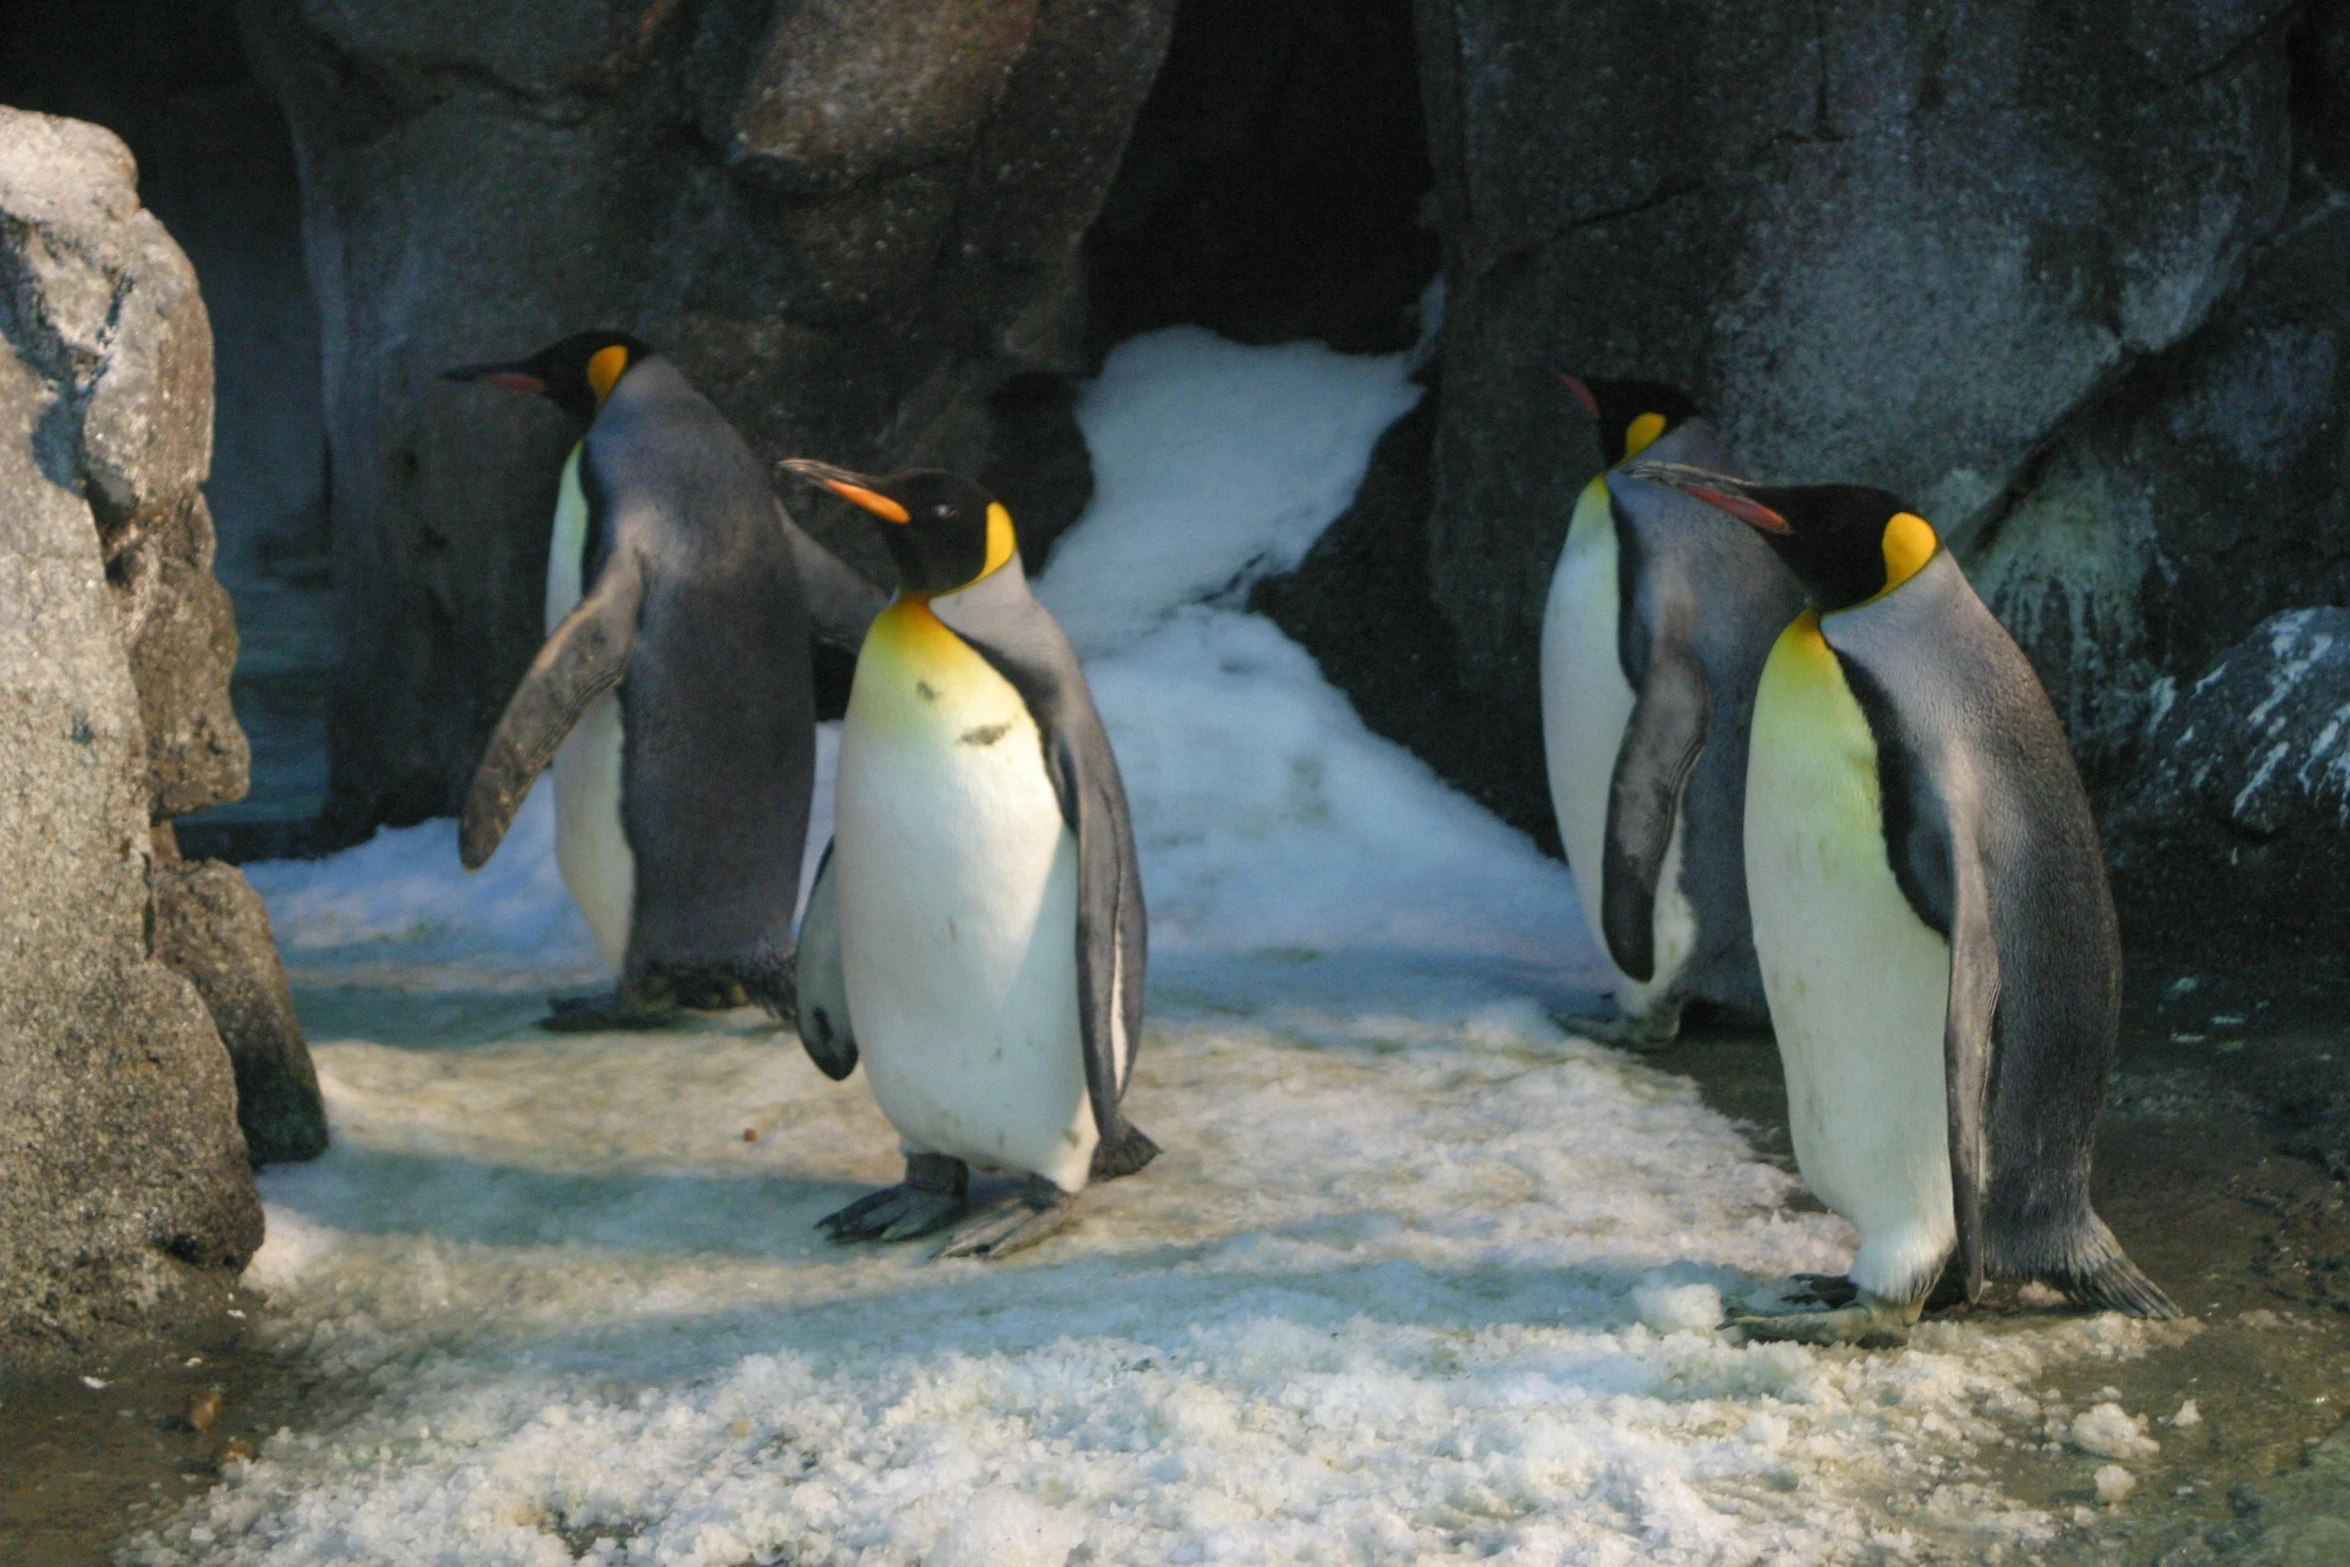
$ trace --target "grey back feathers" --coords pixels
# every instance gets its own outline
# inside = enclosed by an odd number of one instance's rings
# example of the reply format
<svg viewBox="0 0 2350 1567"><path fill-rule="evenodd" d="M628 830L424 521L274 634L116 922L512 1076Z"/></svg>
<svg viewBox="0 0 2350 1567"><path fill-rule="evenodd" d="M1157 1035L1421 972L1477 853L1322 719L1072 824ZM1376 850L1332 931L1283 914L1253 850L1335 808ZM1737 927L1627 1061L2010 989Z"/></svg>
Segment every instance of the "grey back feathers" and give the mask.
<svg viewBox="0 0 2350 1567"><path fill-rule="evenodd" d="M1802 591L1770 550L1752 531L1677 490L1627 477L1620 469L1608 477L1620 572L1619 654L1635 702L1611 781L1606 855L1602 868L1602 936L1619 970L1643 982L1654 972L1654 907L1677 812L1682 832L1681 882L1698 919L1697 941L1677 987L1684 993L1759 1014L1765 1006L1748 913L1742 840L1746 765L1754 695L1773 641L1802 609ZM1679 423L1642 452L1641 459L1722 468L1731 461L1717 429L1703 419Z"/></svg>
<svg viewBox="0 0 2350 1567"><path fill-rule="evenodd" d="M590 514L581 603L550 637L500 722L474 780L463 831L468 864L487 858L538 773L593 697L618 685L624 728L622 823L636 862L635 901L623 989L663 975L717 975L736 980L772 1008L789 1004L792 923L814 773L808 610L790 533L782 527L764 469L731 427L666 359L640 357L615 386L584 440L579 473ZM853 616L854 597L834 582L827 600Z"/></svg>
<svg viewBox="0 0 2350 1567"><path fill-rule="evenodd" d="M2047 1280L2079 1300L2140 1315L2175 1316L2176 1308L2129 1261L2090 1205L2088 1182L2093 1140L2118 1026L2122 952L2096 828L2064 734L2036 674L1945 550L1886 597L1821 620L1878 747L1883 823L1892 870L1909 903L1952 947L1945 1058L1959 1271L1972 1299L1989 1273Z"/></svg>

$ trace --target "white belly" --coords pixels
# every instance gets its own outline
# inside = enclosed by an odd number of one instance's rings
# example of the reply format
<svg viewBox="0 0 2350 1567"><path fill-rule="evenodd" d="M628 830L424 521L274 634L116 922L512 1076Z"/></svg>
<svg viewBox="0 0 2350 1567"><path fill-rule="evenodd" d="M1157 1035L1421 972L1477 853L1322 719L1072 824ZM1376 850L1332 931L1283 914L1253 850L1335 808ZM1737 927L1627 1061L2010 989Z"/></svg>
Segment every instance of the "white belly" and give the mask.
<svg viewBox="0 0 2350 1567"><path fill-rule="evenodd" d="M853 1027L877 1101L910 1150L942 1153L1006 1171L1038 1174L1071 1193L1085 1186L1097 1137L1083 1068L1076 961L1077 852L1042 764L1038 732L1016 690L921 606L900 603L876 622L860 657L843 736L835 805L843 968Z"/></svg>
<svg viewBox="0 0 2350 1567"><path fill-rule="evenodd" d="M1866 721L1809 614L1782 636L1763 677L1755 711L1746 796L1745 851L1755 942L1786 1078L1793 1146L1800 1170L1818 1199L1854 1223L1862 1238L1851 1277L1878 1295L1902 1300L1927 1287L1956 1242L1947 1139L1943 1037L1949 970L1948 943L1917 916L1893 877L1882 832L1877 752Z"/></svg>
<svg viewBox="0 0 2350 1567"><path fill-rule="evenodd" d="M1603 478L1594 480L1581 497L1547 599L1540 649L1540 679L1547 769L1556 818L1589 932L1603 956L1602 883L1611 781L1636 696L1623 674L1618 641L1621 595L1617 543ZM1617 1000L1627 1016L1643 1016L1677 978L1695 942L1695 918L1680 883L1682 826L1676 817L1654 909L1655 969L1648 983L1638 983L1618 972Z"/></svg>
<svg viewBox="0 0 2350 1567"><path fill-rule="evenodd" d="M624 735L618 693L610 693L594 702L558 751L551 768L557 815L557 862L566 885L586 919L603 958L617 976L625 962L633 910L634 862L621 817ZM563 469L549 557L545 605L545 626L549 635L581 601L587 508L578 473L582 449L575 447Z"/></svg>

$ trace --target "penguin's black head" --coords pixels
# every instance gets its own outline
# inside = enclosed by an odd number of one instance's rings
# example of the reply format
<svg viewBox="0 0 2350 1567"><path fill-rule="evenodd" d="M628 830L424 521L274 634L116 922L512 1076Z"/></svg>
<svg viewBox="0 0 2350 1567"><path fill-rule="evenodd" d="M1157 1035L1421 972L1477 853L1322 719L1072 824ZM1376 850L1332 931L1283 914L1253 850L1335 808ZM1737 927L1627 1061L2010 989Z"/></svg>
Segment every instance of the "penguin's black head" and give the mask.
<svg viewBox="0 0 2350 1567"><path fill-rule="evenodd" d="M583 425L591 423L618 381L636 362L653 354L652 347L625 333L599 330L576 333L521 360L461 366L442 372L442 379L465 382L480 381L525 393L543 395Z"/></svg>
<svg viewBox="0 0 2350 1567"><path fill-rule="evenodd" d="M1756 528L1793 572L1822 613L1849 608L1896 588L1932 560L1940 545L1934 529L1897 496L1883 490L1853 485L1770 486L1678 464L1641 462L1627 470L1627 476L1677 488Z"/></svg>
<svg viewBox="0 0 2350 1567"><path fill-rule="evenodd" d="M1663 434L1689 419L1703 416L1690 396L1667 384L1637 380L1581 379L1558 371L1559 379L1597 423L1603 454L1610 464L1631 460Z"/></svg>
<svg viewBox="0 0 2350 1567"><path fill-rule="evenodd" d="M901 588L909 594L928 595L954 592L997 570L1016 554L1016 537L1009 511L976 481L941 469L910 469L879 479L809 459L791 459L782 467L835 492L886 524L881 532L898 571Z"/></svg>

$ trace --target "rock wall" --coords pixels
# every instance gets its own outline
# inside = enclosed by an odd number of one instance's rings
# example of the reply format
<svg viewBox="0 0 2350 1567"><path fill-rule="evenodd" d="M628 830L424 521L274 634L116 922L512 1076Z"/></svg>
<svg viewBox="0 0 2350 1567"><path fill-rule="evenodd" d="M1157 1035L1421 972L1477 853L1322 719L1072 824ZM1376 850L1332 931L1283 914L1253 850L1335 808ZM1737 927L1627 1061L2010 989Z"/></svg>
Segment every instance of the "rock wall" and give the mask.
<svg viewBox="0 0 2350 1567"><path fill-rule="evenodd" d="M2220 911L2245 928L2324 930L2331 908L2247 867L2296 859L2350 884L2350 832L2312 813L2283 850L2162 783L2178 764L2161 703L2213 676L2207 704L2252 695L2236 676L2265 616L2350 599L2350 310L2340 283L2350 266L2350 6L1992 0L1933 6L1606 3L1562 9L1523 0L1415 0L1447 285L1439 411L1382 447L1383 490L1366 494L1292 579L1264 596L1379 724L1526 829L1549 835L1534 726L1539 612L1576 493L1601 459L1548 367L1678 381L1716 409L1745 461L1772 477L1873 482L1904 493L1940 525L2051 688L2123 863L2158 867L2173 850L2219 879L2205 886L2132 872L2121 881L2132 933L2185 938ZM1424 561L1424 583L1382 588L1423 597L1444 626L1389 654L1348 628L1350 558ZM1421 645L1443 644L1449 726L1386 712L1381 695L1428 664ZM1426 485L1425 520L1398 515L1391 497Z"/></svg>
<svg viewBox="0 0 2350 1567"><path fill-rule="evenodd" d="M1020 376L1083 368L1082 243L1165 46L1173 0L558 0L436 0L410 5L244 0L239 10L250 57L289 113L302 174L307 256L321 314L336 569L344 650L330 710L334 814L352 830L452 811L479 745L540 638L541 583L556 474L569 434L550 410L433 382L446 364L521 353L586 325L625 326L670 352L767 458L810 452L857 465L925 461L981 467L991 450L1036 446L999 426L1027 410L1074 443L1065 401L993 395ZM808 522L846 556L886 573L870 532L822 508ZM1005 494L1015 511L1054 512L1055 498ZM1065 476L1067 462L1030 461L1019 471Z"/></svg>
<svg viewBox="0 0 2350 1567"><path fill-rule="evenodd" d="M1577 491L1596 455L1544 365L1675 381L1718 412L1735 449L1760 473L1865 479L1902 493L1962 542L1995 510L2064 420L2139 360L2178 344L2231 289L2287 204L2290 164L2286 30L2267 7L2102 0L1985 0L1929 7L1718 0L1664 7L1627 0L1568 8L1526 0L1418 0L1422 61L1445 241L1447 409L1436 439L1432 575L1474 685L1530 712L1541 597Z"/></svg>
<svg viewBox="0 0 2350 1567"><path fill-rule="evenodd" d="M172 966L173 951L208 941L241 970L284 981L265 927L216 928L191 900L158 899L156 883L179 875L168 819L243 791L248 756L226 693L237 640L225 597L210 576L211 524L199 486L211 457L211 339L193 271L159 222L137 204L135 167L119 140L92 125L0 109L0 591L0 749L10 784L0 798L0 1026L0 1167L0 1366L14 1371L66 1352L105 1325L148 1317L194 1284L231 1277L260 1242L260 1218L231 1060L202 988L217 965ZM289 1012L276 1025L280 1058L309 1067ZM227 866L192 873L242 883Z"/></svg>

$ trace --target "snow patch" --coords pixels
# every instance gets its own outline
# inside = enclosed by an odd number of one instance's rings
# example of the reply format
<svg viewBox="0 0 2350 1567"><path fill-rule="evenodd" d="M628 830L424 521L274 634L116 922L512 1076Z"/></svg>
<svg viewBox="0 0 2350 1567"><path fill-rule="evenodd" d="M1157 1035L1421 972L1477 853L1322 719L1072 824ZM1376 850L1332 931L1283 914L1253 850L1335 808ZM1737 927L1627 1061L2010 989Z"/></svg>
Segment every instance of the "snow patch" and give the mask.
<svg viewBox="0 0 2350 1567"><path fill-rule="evenodd" d="M2114 1402L2102 1402L2075 1417L2067 1433L2073 1446L2091 1454L2104 1457L2142 1459L2154 1457L2160 1452L2159 1443L2147 1435L2145 1418L2130 1415Z"/></svg>

